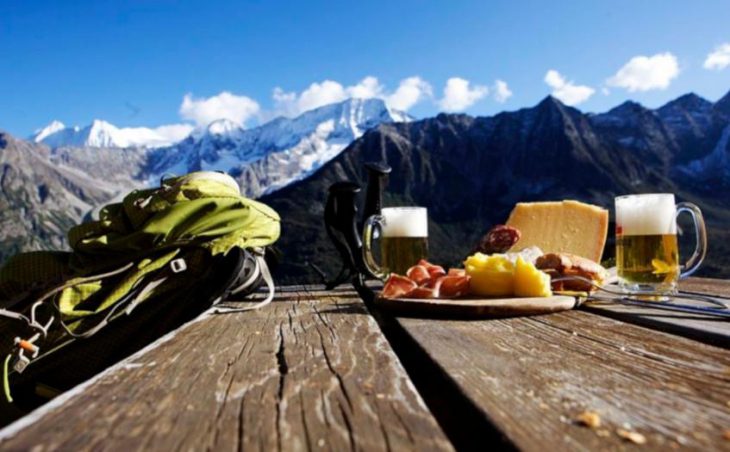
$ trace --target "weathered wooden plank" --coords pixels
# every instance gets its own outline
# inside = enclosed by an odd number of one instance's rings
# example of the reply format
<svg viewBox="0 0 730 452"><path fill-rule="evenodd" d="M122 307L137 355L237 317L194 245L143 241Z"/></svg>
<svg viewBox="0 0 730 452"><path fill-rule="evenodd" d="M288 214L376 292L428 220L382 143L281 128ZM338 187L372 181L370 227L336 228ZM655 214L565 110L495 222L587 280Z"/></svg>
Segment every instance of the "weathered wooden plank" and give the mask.
<svg viewBox="0 0 730 452"><path fill-rule="evenodd" d="M420 356L417 369L406 364L420 389L434 385L440 388L439 398L423 391L428 404L441 407L437 415L458 447L479 449L484 446L480 441L489 431L504 435L513 446L525 450L618 450L632 445L615 433L621 427L645 435L646 448L659 450L686 447L702 450L727 449L730 445L723 436L730 423L730 351L679 337L580 311L570 311L542 316L494 320L466 321L395 318L391 337L404 336L394 345L401 356ZM576 424L575 417L585 410L598 412L602 426L594 430ZM471 417L461 421L440 417L440 413L457 410Z"/></svg>
<svg viewBox="0 0 730 452"><path fill-rule="evenodd" d="M335 294L302 291L281 293L279 299L261 311L201 317L155 346L139 352L63 399L0 432L0 449L69 450L360 450L451 450L451 446L412 385L374 320L354 293L340 291Z"/></svg>
<svg viewBox="0 0 730 452"><path fill-rule="evenodd" d="M730 347L730 320L706 315L670 311L641 306L632 306L616 304L607 304L587 303L583 308L593 313L608 316L619 320L673 333L714 345ZM699 278L691 278L680 283L681 290L691 292L726 297L730 298L730 281ZM711 306L707 304L688 300L675 300L678 303L701 306ZM725 301L730 305L730 299Z"/></svg>
<svg viewBox="0 0 730 452"><path fill-rule="evenodd" d="M730 280L691 277L680 282L680 288L685 291L689 291L694 292L711 295L715 295L725 297L730 297Z"/></svg>

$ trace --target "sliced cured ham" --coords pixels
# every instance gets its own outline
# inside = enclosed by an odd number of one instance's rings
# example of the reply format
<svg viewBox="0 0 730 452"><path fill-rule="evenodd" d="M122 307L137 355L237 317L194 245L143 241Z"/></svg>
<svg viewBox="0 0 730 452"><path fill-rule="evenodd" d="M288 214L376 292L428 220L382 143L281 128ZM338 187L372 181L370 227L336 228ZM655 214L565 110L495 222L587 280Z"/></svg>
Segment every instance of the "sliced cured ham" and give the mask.
<svg viewBox="0 0 730 452"><path fill-rule="evenodd" d="M464 269L450 268L447 273L447 276L466 276L466 270Z"/></svg>
<svg viewBox="0 0 730 452"><path fill-rule="evenodd" d="M381 294L382 298L415 298L419 299L442 298L455 298L469 294L469 278L464 269L449 269L448 273L440 266L432 264L425 260L421 260L414 266L409 269L406 276L391 274L386 283Z"/></svg>
<svg viewBox="0 0 730 452"><path fill-rule="evenodd" d="M417 287L404 295L404 298L427 299L434 298L438 298L438 292L434 289L426 287Z"/></svg>
<svg viewBox="0 0 730 452"><path fill-rule="evenodd" d="M443 267L430 263L424 259L421 259L417 265L424 266L427 270L432 279L447 274Z"/></svg>
<svg viewBox="0 0 730 452"><path fill-rule="evenodd" d="M455 298L469 294L469 276L445 276L440 278L439 291L439 298Z"/></svg>
<svg viewBox="0 0 730 452"><path fill-rule="evenodd" d="M420 265L416 265L407 270L407 277L419 285L425 284L432 278L426 266Z"/></svg>
<svg viewBox="0 0 730 452"><path fill-rule="evenodd" d="M418 288L418 284L406 277L395 274L391 274L388 279L383 289L381 296L385 298L398 298L408 293L414 289Z"/></svg>

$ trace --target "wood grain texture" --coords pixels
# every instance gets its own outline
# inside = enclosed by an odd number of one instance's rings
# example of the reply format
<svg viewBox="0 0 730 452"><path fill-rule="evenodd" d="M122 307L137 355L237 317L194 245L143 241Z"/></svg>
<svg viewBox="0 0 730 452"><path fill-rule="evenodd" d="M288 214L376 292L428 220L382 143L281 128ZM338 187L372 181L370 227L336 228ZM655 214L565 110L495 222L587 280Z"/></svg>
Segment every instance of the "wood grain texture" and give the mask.
<svg viewBox="0 0 730 452"><path fill-rule="evenodd" d="M726 297L730 297L730 280L691 277L685 280L680 281L680 290L696 292L704 294L721 296Z"/></svg>
<svg viewBox="0 0 730 452"><path fill-rule="evenodd" d="M581 308L596 314L608 316L622 321L644 326L679 335L710 344L730 348L730 320L706 315L670 311L641 306L632 306L615 304L593 303L587 303ZM728 298L725 302L730 305L730 281L704 278L690 278L680 282L680 290L686 292L711 295ZM703 306L711 306L705 303L684 299L678 299L675 303Z"/></svg>
<svg viewBox="0 0 730 452"><path fill-rule="evenodd" d="M437 316L467 318L481 318L523 316L551 313L573 309L577 304L576 298L568 296L553 296L549 297L495 298L421 299L414 299L402 298L390 299L380 298L376 299L376 306L380 309L386 310L410 316L422 316L426 317Z"/></svg>
<svg viewBox="0 0 730 452"><path fill-rule="evenodd" d="M283 291L269 307L253 312L207 316L180 329L175 336L133 356L108 371L59 406L48 409L37 420L22 428L0 432L0 449L9 450L281 450L452 450L450 444L418 395L381 332L361 301L351 292L314 292L300 289Z"/></svg>
<svg viewBox="0 0 730 452"><path fill-rule="evenodd" d="M467 398L480 422L470 419L474 427L462 434L473 439L468 448L481 449L480 434L495 428L515 447L525 450L619 450L635 446L618 437L615 430L627 427L644 435L647 441L643 448L666 451L682 447L700 450L728 449L730 444L722 435L730 426L730 351L593 314L574 310L543 316L475 321L433 320L399 318L394 320L417 345L410 353L425 353L434 374L443 375L459 390L453 397ZM575 419L584 410L596 411L601 418L602 426L594 430L576 424ZM430 371L421 365L420 372Z"/></svg>

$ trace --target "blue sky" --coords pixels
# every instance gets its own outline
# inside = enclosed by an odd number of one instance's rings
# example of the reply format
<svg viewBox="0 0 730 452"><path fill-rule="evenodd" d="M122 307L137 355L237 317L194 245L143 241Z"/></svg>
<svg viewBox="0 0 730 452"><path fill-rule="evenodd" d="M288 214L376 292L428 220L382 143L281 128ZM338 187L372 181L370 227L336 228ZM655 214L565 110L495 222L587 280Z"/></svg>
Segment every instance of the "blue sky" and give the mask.
<svg viewBox="0 0 730 452"><path fill-rule="evenodd" d="M730 47L730 1L632 1L576 2L460 1L374 1L370 2L276 1L28 1L0 0L0 128L23 137L54 119L80 126L100 117L120 126L155 126L180 123L202 123L222 113L250 126L278 114L294 114L309 106L354 93L378 95L421 118L445 109L481 115L533 105L552 92L585 111L603 111L630 98L653 108L690 90L714 101L730 90ZM705 68L708 55L715 52L714 61ZM278 86L278 102L272 95Z"/></svg>

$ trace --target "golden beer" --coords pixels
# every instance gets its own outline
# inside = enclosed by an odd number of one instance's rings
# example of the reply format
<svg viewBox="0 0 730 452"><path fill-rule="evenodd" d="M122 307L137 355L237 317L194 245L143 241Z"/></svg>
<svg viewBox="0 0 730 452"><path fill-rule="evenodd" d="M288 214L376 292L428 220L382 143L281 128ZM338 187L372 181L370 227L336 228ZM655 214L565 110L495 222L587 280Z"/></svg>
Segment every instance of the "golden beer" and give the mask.
<svg viewBox="0 0 730 452"><path fill-rule="evenodd" d="M381 238L381 265L389 272L405 275L408 269L420 260L428 258L428 241L427 237L396 237L386 236Z"/></svg>
<svg viewBox="0 0 730 452"><path fill-rule="evenodd" d="M620 196L615 199L616 215L616 255L617 273L620 285L626 292L651 295L677 293L679 279L693 273L700 265L706 253L707 247L706 232L702 213L696 205L686 202L675 204L674 195L665 193ZM679 262L677 232L677 215L684 212L690 214L695 224L697 244L694 253L683 266Z"/></svg>
<svg viewBox="0 0 730 452"><path fill-rule="evenodd" d="M616 246L616 261L619 274L627 284L640 284L675 285L679 278L679 268L678 245L676 234L654 234L652 235L622 235L617 237Z"/></svg>
<svg viewBox="0 0 730 452"><path fill-rule="evenodd" d="M382 209L381 214L369 217L365 222L363 234L363 257L366 267L375 277L385 280L391 272L405 275L408 269L420 260L428 258L428 224L427 209L423 207L388 207ZM374 260L372 244L376 227L380 228L381 253L379 264Z"/></svg>

